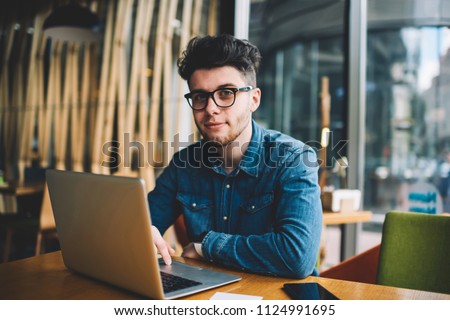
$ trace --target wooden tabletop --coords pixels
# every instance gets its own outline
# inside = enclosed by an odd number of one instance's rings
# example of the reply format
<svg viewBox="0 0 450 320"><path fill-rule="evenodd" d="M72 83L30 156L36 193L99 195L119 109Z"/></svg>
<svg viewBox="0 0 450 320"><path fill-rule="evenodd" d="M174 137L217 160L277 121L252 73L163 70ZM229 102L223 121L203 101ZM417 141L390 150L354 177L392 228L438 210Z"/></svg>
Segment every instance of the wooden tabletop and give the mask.
<svg viewBox="0 0 450 320"><path fill-rule="evenodd" d="M323 222L325 225L340 224L346 224L366 222L371 221L372 217L372 211L359 211L339 212L335 212L323 211Z"/></svg>
<svg viewBox="0 0 450 320"><path fill-rule="evenodd" d="M0 299L127 299L140 299L144 297L71 272L65 268L62 258L60 251L0 265ZM224 268L204 262L175 258L175 259L197 265L238 275L242 277L241 281L186 297L185 299L209 299L216 292L225 292L261 296L267 300L276 300L289 299L282 289L283 284L289 282L318 282L341 299L450 299L450 295L375 285L316 277L311 277L301 280L262 276Z"/></svg>
<svg viewBox="0 0 450 320"><path fill-rule="evenodd" d="M14 182L16 183L8 182L10 183L1 184L0 187L0 193L7 194L12 194L17 196L21 196L34 194L38 193L43 192L45 184L44 182L40 182L22 183Z"/></svg>

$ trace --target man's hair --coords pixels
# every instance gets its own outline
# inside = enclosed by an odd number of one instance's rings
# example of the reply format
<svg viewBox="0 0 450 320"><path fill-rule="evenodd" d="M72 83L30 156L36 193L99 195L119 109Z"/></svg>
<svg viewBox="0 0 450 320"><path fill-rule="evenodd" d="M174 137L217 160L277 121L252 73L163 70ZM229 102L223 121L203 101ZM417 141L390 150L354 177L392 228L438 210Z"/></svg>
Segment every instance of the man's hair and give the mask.
<svg viewBox="0 0 450 320"><path fill-rule="evenodd" d="M241 40L227 34L223 34L218 36L213 36L195 37L191 39L181 57L177 60L178 70L181 77L189 82L191 76L197 69L209 69L226 66L232 66L239 70L244 77L249 81L249 85L256 86L256 74L259 68L261 57L258 48L246 40Z"/></svg>

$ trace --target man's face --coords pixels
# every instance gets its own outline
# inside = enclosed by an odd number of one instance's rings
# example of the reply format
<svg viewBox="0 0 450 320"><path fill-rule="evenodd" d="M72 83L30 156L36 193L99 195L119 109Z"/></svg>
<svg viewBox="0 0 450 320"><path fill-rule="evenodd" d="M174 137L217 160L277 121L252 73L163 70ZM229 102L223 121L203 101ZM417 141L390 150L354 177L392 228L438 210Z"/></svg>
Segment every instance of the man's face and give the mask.
<svg viewBox="0 0 450 320"><path fill-rule="evenodd" d="M251 139L251 113L255 111L258 107L260 102L260 89L257 88L247 92L241 91L236 93L236 98L234 103L231 107L225 108L218 107L210 97L209 99L206 108L199 111L194 110L193 114L196 125L205 140L216 142L223 146L225 146L234 141L240 143L244 143ZM199 90L210 92L222 87L231 88L238 88L250 85L236 68L227 66L210 69L200 69L195 71L191 76L189 82L190 91Z"/></svg>

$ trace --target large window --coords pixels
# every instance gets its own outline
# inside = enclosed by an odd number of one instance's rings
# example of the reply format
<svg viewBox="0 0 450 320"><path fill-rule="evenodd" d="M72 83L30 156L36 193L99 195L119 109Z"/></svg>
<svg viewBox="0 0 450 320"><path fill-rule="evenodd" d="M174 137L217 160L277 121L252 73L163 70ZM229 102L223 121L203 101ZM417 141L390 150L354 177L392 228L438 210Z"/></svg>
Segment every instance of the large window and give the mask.
<svg viewBox="0 0 450 320"><path fill-rule="evenodd" d="M450 28L450 0L340 0L332 1L322 0L312 1L302 0L264 1L254 0L253 5L257 10L250 26L250 38L263 48L264 59L260 85L263 89L263 102L257 117L269 126L287 133L305 142L318 140L320 135L320 109L319 104L320 78L327 75L330 79L331 109L331 126L334 143L346 139L350 141L348 149L341 151L351 159L348 169L350 186L364 190L364 208L382 214L394 209L409 209L407 192L416 181L434 185L442 197L444 211L450 211L450 127L447 123L450 118ZM365 65L359 67L366 71L366 78L355 79L354 66L359 60L345 61L357 51L356 57L367 57ZM365 104L354 98L353 83L365 83L356 89L359 96L365 88ZM368 16L359 33L355 32L356 20ZM365 116L365 121L352 116L357 112ZM355 14L355 8L362 10L368 15ZM367 39L367 46L363 49L357 45L363 43ZM328 162L333 154L328 153ZM257 23L256 18L261 19L262 23ZM365 155L358 158L354 154Z"/></svg>
<svg viewBox="0 0 450 320"><path fill-rule="evenodd" d="M339 138L346 134L343 132L345 119L344 96L344 64L342 39L339 37L308 41L297 41L286 47L278 50L268 57L268 68L264 70L264 92L263 107L265 112L271 115L268 119L271 126L304 141L318 140L320 136L320 108L319 93L321 89L321 77L325 76L329 77L331 101L331 125L335 135ZM275 72L275 77L271 80L269 79Z"/></svg>
<svg viewBox="0 0 450 320"><path fill-rule="evenodd" d="M450 115L450 90L448 85L450 77L450 30L446 27L405 27L397 29L369 32L367 49L366 148L365 175L365 205L377 212L385 212L392 209L401 209L408 210L406 192L411 185L419 180L436 185L444 200L444 209L450 211L449 204L446 200L449 190L448 184L450 164L450 127L447 123Z"/></svg>
<svg viewBox="0 0 450 320"><path fill-rule="evenodd" d="M331 142L335 144L339 141L346 139L347 129L345 125L347 116L345 91L346 79L345 48L346 42L344 35L346 1L342 0L332 2L323 0L312 1L268 1L264 3L256 0L253 6L255 14L252 19L253 23L250 27L250 39L262 49L263 59L262 69L259 76L259 84L262 89L262 104L254 118L266 126L286 133L316 148L320 148L321 128L321 116L320 97L322 76L329 78L329 93L331 98L330 127L333 133ZM326 156L331 167L336 156L329 152ZM257 17L264 21L255 21Z"/></svg>

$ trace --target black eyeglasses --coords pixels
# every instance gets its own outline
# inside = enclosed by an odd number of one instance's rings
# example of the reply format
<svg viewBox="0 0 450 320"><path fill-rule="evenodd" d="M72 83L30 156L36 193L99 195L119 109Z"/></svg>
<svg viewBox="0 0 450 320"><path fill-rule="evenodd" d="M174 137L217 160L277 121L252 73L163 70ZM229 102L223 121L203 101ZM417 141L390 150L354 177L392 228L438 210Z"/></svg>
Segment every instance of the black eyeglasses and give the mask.
<svg viewBox="0 0 450 320"><path fill-rule="evenodd" d="M220 88L210 92L202 91L193 91L184 95L190 107L195 110L201 110L205 109L208 103L209 96L214 102L218 107L225 108L231 107L234 103L236 98L236 92L243 91L247 92L253 89L252 85L239 88Z"/></svg>

